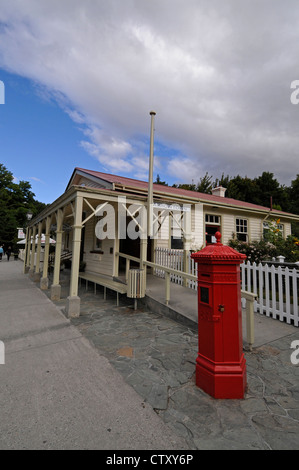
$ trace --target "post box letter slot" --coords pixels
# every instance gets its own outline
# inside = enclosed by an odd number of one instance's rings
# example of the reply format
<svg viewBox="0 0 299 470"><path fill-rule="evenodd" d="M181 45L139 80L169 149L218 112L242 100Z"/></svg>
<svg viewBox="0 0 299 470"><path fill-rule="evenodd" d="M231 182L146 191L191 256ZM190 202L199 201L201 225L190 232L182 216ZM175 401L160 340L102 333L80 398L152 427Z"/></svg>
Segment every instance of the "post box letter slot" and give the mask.
<svg viewBox="0 0 299 470"><path fill-rule="evenodd" d="M200 287L200 300L201 302L209 304L209 289L205 287Z"/></svg>

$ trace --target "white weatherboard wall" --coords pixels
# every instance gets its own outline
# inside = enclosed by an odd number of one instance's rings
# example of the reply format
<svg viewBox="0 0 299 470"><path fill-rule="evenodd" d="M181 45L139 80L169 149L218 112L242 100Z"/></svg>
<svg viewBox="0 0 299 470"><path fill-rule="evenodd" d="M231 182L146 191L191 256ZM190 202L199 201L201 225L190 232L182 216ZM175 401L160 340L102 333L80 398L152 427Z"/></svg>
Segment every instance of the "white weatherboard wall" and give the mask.
<svg viewBox="0 0 299 470"><path fill-rule="evenodd" d="M291 235L291 225L290 223L286 223L285 225L284 223L285 235L284 233L285 237L286 237L290 235Z"/></svg>
<svg viewBox="0 0 299 470"><path fill-rule="evenodd" d="M232 210L222 209L214 210L214 214L221 216L221 225L222 243L227 244L232 237L233 233L236 233L236 218L244 219L248 219L248 231L249 241L259 240L263 238L263 232L262 225L265 218L264 216L253 215L251 212L243 211L236 209ZM291 224L282 220L280 221L284 226L284 236L286 237L291 234ZM205 209L203 221L206 213L213 213L210 209L206 208Z"/></svg>
<svg viewBox="0 0 299 470"><path fill-rule="evenodd" d="M164 248L169 248L170 246L170 238L169 233L170 235L170 230L169 225L170 219L167 215L167 217L160 216L159 221L161 224L156 240L156 246L158 246Z"/></svg>
<svg viewBox="0 0 299 470"><path fill-rule="evenodd" d="M221 214L221 225L222 243L227 244L230 239L232 238L232 234L236 232L235 223L235 218L234 214L230 211L223 211Z"/></svg>
<svg viewBox="0 0 299 470"><path fill-rule="evenodd" d="M102 241L102 245L101 249L102 253L95 253L95 242L96 238L95 233L95 225L97 221L95 217L93 217L86 223L85 228L84 256L84 260L86 263L86 271L91 272L98 274L103 274L111 276L113 275L113 258L114 240L106 239Z"/></svg>
<svg viewBox="0 0 299 470"><path fill-rule="evenodd" d="M89 178L85 177L83 177L79 180L78 185L101 189L105 188L106 187L102 184L98 182L98 183L94 181Z"/></svg>
<svg viewBox="0 0 299 470"><path fill-rule="evenodd" d="M194 248L195 249L200 249L204 244L205 237L204 228L204 219L203 204L197 204L194 206L192 206L191 218L192 238L192 244Z"/></svg>

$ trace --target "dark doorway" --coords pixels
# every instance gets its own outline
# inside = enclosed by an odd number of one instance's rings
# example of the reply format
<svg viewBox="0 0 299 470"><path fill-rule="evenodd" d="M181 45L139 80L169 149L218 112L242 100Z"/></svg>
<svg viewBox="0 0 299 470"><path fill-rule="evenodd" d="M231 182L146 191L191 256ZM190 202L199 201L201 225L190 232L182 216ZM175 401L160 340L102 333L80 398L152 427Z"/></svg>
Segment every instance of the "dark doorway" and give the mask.
<svg viewBox="0 0 299 470"><path fill-rule="evenodd" d="M133 240L129 238L120 240L120 247L119 251L130 256L140 259L140 238ZM150 261L152 260L152 240L148 237L147 250L147 260ZM126 260L120 256L119 266L120 272L124 272L126 264ZM139 268L139 263L131 261L131 268Z"/></svg>
<svg viewBox="0 0 299 470"><path fill-rule="evenodd" d="M220 231L220 226L210 225L206 225L206 243L207 245L211 244L216 243L216 240L215 235L217 231Z"/></svg>

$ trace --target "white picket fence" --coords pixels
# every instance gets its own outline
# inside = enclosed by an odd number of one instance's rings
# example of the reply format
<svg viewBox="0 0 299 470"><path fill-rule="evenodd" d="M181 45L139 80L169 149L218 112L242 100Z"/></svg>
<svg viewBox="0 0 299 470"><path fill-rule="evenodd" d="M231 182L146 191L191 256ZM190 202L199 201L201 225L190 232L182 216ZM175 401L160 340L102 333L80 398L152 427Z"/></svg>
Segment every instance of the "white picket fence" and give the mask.
<svg viewBox="0 0 299 470"><path fill-rule="evenodd" d="M279 320L295 326L299 325L298 307L299 293L299 272L296 268L292 269L283 266L265 265L248 262L241 265L241 269L242 289L257 294L257 299L254 306L256 312Z"/></svg>
<svg viewBox="0 0 299 470"><path fill-rule="evenodd" d="M167 249L159 247L155 249L155 263L167 267L180 271L184 271L183 260L183 250ZM197 276L197 264L194 262L189 253L188 258L188 273ZM178 274L171 274L170 276L171 282L181 285L183 285L183 278ZM197 282L189 280L187 282L188 287L197 290ZM162 270L156 269L155 274L156 276L164 278L166 273Z"/></svg>
<svg viewBox="0 0 299 470"><path fill-rule="evenodd" d="M299 325L299 309L298 305L299 295L299 272L296 268L292 269L282 266L277 267L247 262L241 265L241 287L243 291L251 292L257 294L257 299L254 304L254 311L272 318L281 320L298 327ZM173 250L161 248L156 248L155 253L155 263L183 272L183 250ZM189 274L197 276L197 265L191 258L190 253L188 257ZM171 281L183 286L183 279L178 273L177 275L171 274ZM188 281L188 287L197 290L197 283L194 281ZM162 270L156 269L155 274L160 277L164 277L165 273ZM246 300L242 298L242 305L245 309L246 304Z"/></svg>

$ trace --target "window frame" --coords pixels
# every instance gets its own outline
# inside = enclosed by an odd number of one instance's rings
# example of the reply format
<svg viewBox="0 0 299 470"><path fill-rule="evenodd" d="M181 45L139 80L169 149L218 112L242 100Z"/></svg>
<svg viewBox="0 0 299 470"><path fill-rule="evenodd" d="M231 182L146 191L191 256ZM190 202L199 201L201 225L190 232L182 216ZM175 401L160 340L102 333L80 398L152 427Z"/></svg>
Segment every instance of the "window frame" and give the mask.
<svg viewBox="0 0 299 470"><path fill-rule="evenodd" d="M235 219L236 238L240 241L247 242L249 241L249 219L238 216Z"/></svg>

